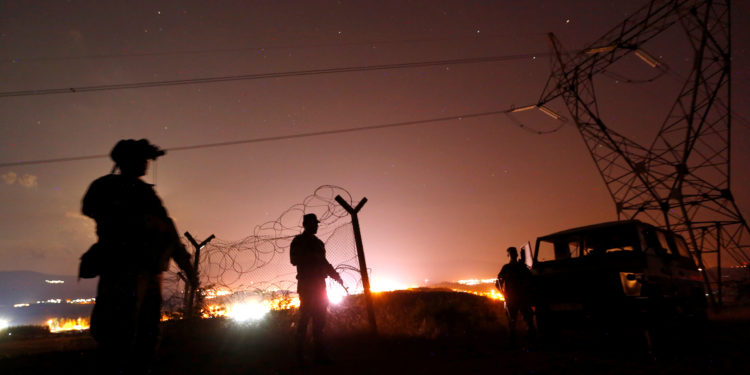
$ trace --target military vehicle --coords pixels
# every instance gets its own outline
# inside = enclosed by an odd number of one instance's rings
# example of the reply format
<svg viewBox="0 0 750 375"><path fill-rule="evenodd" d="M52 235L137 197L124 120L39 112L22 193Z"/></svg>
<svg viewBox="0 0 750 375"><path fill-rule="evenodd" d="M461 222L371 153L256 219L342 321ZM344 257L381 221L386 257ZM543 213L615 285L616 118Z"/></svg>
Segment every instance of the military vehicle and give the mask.
<svg viewBox="0 0 750 375"><path fill-rule="evenodd" d="M556 330L567 325L587 321L591 323L607 325L652 324L674 318L706 319L706 298L701 276L697 267L690 256L685 240L679 235L636 220L603 223L566 230L540 237L536 241L532 269L535 276L535 300L537 321L540 331Z"/></svg>

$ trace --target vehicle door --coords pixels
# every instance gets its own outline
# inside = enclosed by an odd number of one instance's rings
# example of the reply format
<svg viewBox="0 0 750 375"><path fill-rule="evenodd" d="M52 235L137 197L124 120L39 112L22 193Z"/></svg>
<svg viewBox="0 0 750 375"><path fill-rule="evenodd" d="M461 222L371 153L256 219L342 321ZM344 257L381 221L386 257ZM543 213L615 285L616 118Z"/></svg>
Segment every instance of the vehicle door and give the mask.
<svg viewBox="0 0 750 375"><path fill-rule="evenodd" d="M703 286L701 276L697 267L690 256L688 248L683 238L673 233L668 233L669 244L672 256L672 263L673 281L676 295L681 298L693 298L693 294L702 294Z"/></svg>
<svg viewBox="0 0 750 375"><path fill-rule="evenodd" d="M647 260L644 275L647 282L647 290L643 293L651 297L668 297L674 294L673 279L674 278L673 271L672 257L668 239L665 232L655 227L650 227L643 230L645 244L644 251Z"/></svg>

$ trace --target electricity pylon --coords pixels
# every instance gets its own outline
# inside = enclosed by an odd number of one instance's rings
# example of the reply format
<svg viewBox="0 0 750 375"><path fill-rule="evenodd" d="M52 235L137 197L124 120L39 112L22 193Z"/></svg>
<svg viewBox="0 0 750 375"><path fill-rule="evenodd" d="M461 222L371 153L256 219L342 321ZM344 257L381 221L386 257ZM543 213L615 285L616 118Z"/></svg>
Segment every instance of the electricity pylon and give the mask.
<svg viewBox="0 0 750 375"><path fill-rule="evenodd" d="M564 52L559 41L550 33L555 57L550 77L536 107L550 113L546 104L560 97L564 101L614 201L618 219L637 219L650 222L683 235L711 293L712 302L721 304L721 262L748 265L750 245L750 230L734 200L730 187L731 102L730 69L730 0L652 0L647 4L586 48L571 56ZM643 146L609 128L602 119L596 99L593 78L619 59L632 53L654 68L667 69L640 47L670 27L682 27L694 52L693 67L651 146ZM710 281L705 266L718 266L718 277Z"/></svg>

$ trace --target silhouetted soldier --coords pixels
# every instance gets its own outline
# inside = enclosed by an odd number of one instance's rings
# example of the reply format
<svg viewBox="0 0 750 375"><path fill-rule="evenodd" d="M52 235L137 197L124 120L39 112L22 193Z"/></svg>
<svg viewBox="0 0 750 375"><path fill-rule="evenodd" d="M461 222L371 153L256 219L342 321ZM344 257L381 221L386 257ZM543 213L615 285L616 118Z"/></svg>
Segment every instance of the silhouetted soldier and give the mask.
<svg viewBox="0 0 750 375"><path fill-rule="evenodd" d="M113 173L99 178L92 183L83 199L82 213L96 220L97 227L99 259L97 265L99 280L95 305L91 318L91 333L99 345L98 372L103 373L145 373L148 369L157 345L161 315L161 290L162 272L167 270L170 258L174 260L195 286L196 275L190 263L190 256L181 243L174 224L151 185L139 179L146 174L149 160L153 160L165 153L144 139L136 140L120 140L109 154L115 163ZM120 174L114 173L119 168Z"/></svg>
<svg viewBox="0 0 750 375"><path fill-rule="evenodd" d="M319 223L315 214L307 214L302 217L304 231L293 239L290 246L290 262L297 267L298 293L300 300L299 319L296 336L296 353L299 363L304 363L304 345L308 322L312 319L312 324L315 358L316 362L327 363L331 361L327 356L323 340L323 332L326 321L326 312L329 301L327 296L325 278L330 277L344 285L340 276L326 259L324 243L314 235L317 233Z"/></svg>
<svg viewBox="0 0 750 375"><path fill-rule="evenodd" d="M521 313L527 325L528 329L529 339L533 342L536 336L536 331L533 319L532 300L532 274L525 264L518 261L518 250L514 247L508 247L507 252L510 262L504 265L498 275L496 286L502 293L505 299L505 307L509 322L510 338L510 343L513 347L516 343L516 319L519 312Z"/></svg>

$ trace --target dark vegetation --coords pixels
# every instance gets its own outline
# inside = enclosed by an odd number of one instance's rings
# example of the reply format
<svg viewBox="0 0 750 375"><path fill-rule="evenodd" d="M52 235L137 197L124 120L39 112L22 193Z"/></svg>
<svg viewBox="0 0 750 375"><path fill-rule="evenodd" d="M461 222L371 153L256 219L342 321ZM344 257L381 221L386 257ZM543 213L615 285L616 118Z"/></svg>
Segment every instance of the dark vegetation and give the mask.
<svg viewBox="0 0 750 375"><path fill-rule="evenodd" d="M52 337L48 326L28 325L24 325L22 326L16 326L10 327L2 331L2 335L0 337L0 342L15 340L42 338Z"/></svg>
<svg viewBox="0 0 750 375"><path fill-rule="evenodd" d="M501 303L470 294L436 290L383 292L374 296L379 333L377 339L369 335L361 296L351 297L338 306L331 306L327 332L333 365L299 367L293 354L294 310L271 312L262 322L242 324L223 319L167 322L163 328L163 338L154 373L162 374L511 374L750 374L747 338L750 333L750 310L735 309L711 317L702 331L695 327L680 327L678 339L665 340L649 349L642 334L635 329L616 335L594 329L563 330L555 340L540 340L536 346L523 339L517 349L507 346L507 326ZM94 343L86 333L81 334L20 337L0 340L0 374L93 374Z"/></svg>

